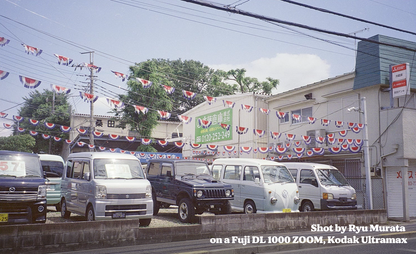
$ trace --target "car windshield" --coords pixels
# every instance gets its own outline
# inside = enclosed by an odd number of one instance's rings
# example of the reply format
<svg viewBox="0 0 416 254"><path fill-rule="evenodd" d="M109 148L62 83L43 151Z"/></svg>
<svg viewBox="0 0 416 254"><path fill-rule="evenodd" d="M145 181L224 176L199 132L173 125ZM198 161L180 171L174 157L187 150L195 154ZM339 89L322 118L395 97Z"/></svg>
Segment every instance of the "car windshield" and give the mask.
<svg viewBox="0 0 416 254"><path fill-rule="evenodd" d="M211 173L207 165L208 164L206 164L202 162L201 163L195 162L191 162L183 163L180 162L176 163L176 175L178 176L191 175L197 175L195 176L202 175L211 175Z"/></svg>
<svg viewBox="0 0 416 254"><path fill-rule="evenodd" d="M46 173L47 177L62 177L62 174L64 169L64 165L62 162L58 161L46 161L42 160L41 163L43 170Z"/></svg>
<svg viewBox="0 0 416 254"><path fill-rule="evenodd" d="M33 156L15 155L0 155L0 177L38 177L43 178L43 174L41 168L39 158Z"/></svg>
<svg viewBox="0 0 416 254"><path fill-rule="evenodd" d="M295 182L291 174L288 169L284 166L270 165L265 165L261 167L263 175L264 181L266 183L278 183L285 182L291 183Z"/></svg>
<svg viewBox="0 0 416 254"><path fill-rule="evenodd" d="M126 159L117 159L94 159L93 164L94 162L94 178L97 179L140 179L144 178L144 174L140 163L138 160Z"/></svg>
<svg viewBox="0 0 416 254"><path fill-rule="evenodd" d="M318 176L322 185L329 185L342 186L349 185L346 179L345 178L338 170L334 169L319 169L317 170Z"/></svg>

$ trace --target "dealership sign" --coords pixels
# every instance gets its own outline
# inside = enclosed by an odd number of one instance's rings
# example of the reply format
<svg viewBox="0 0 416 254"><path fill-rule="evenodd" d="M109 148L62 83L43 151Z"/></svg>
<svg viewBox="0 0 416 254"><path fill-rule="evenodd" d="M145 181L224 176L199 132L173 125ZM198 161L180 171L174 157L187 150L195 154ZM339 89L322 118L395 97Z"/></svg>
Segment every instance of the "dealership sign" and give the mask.
<svg viewBox="0 0 416 254"><path fill-rule="evenodd" d="M232 114L233 112L231 107L226 109L222 110L200 116L196 117L195 126L195 143L202 144L223 141L228 140L232 140L232 128L223 128L222 125L232 125ZM208 122L210 124L200 124Z"/></svg>
<svg viewBox="0 0 416 254"><path fill-rule="evenodd" d="M394 98L403 96L411 94L410 93L410 83L409 85L410 77L410 73L409 64L407 63L391 66L391 89L393 97Z"/></svg>

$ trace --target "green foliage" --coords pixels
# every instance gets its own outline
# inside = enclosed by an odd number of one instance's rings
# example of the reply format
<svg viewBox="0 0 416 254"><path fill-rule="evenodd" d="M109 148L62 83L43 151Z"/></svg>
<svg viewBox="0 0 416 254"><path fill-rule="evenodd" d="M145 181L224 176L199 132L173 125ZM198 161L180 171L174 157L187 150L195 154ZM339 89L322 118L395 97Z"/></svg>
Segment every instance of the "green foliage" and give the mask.
<svg viewBox="0 0 416 254"><path fill-rule="evenodd" d="M279 85L279 80L268 77L267 81L259 82L257 78L246 77L245 75L246 71L245 69L234 69L236 70L231 70L227 72L227 80L231 80L236 82L239 87L239 92L244 93L248 92L259 93L271 94L273 88L277 88L278 83Z"/></svg>
<svg viewBox="0 0 416 254"><path fill-rule="evenodd" d="M34 152L34 148L36 143L35 138L28 134L23 134L21 135L4 137L0 137L0 150L20 151L23 152Z"/></svg>
<svg viewBox="0 0 416 254"><path fill-rule="evenodd" d="M137 151L146 152L157 152L157 149L150 145L140 145L137 149Z"/></svg>
<svg viewBox="0 0 416 254"><path fill-rule="evenodd" d="M29 97L24 97L25 103L19 110L19 115L24 117L28 120L30 118L41 122L36 126L34 126L27 121L20 122L18 126L26 130L25 132L32 130L39 132L41 134L46 134L64 139L68 139L70 134L62 133L59 129L59 125L70 126L70 107L67 95L61 94L56 94L54 102L54 110L52 110L53 98L53 91L45 90L42 92L35 90L29 94ZM49 145L51 145L51 154L60 154L62 150L63 142L57 142L53 140L46 140L40 135L33 137L37 142L32 152L39 153L43 152L45 153L49 153ZM44 126L45 122L57 124L55 128L51 130ZM19 135L19 133L15 130L13 135Z"/></svg>

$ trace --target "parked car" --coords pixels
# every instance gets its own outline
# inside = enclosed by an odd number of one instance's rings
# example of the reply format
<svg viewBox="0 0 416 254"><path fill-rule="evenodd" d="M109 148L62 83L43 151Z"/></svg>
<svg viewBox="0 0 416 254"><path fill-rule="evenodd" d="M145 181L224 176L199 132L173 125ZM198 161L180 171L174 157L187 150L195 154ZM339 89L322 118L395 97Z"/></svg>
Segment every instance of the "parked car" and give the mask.
<svg viewBox="0 0 416 254"><path fill-rule="evenodd" d="M29 223L46 223L47 204L46 197L46 186L40 161L38 155L29 153L12 151L0 151L0 224Z"/></svg>
<svg viewBox="0 0 416 254"><path fill-rule="evenodd" d="M356 191L347 181L340 171L336 167L324 164L310 163L286 162L283 164L287 166L295 179L298 185L301 201L300 210L306 212L316 210L345 209L357 209Z"/></svg>
<svg viewBox="0 0 416 254"><path fill-rule="evenodd" d="M159 159L149 160L147 168L147 176L152 185L152 189L154 201L154 213L156 216L161 206L177 205L179 218L181 222L193 222L195 214L201 214L206 211L218 214L227 214L231 212L229 201L233 199L234 194L231 185L222 183L214 179L206 163L201 161L185 160Z"/></svg>
<svg viewBox="0 0 416 254"><path fill-rule="evenodd" d="M139 219L141 226L148 226L151 221L153 213L153 203L150 182L146 179L139 160L136 156L118 153L94 152L83 152L70 154L67 160L62 182L61 190L62 194L61 205L61 216L67 218L73 213L85 216L88 221L107 219L131 219L135 218Z"/></svg>
<svg viewBox="0 0 416 254"><path fill-rule="evenodd" d="M50 205L55 206L57 211L60 211L61 207L60 205L61 197L61 184L62 176L64 169L64 161L62 157L58 155L46 154L39 154L40 159L43 171L46 177L47 193L46 198L47 196L47 205L50 206Z"/></svg>
<svg viewBox="0 0 416 254"><path fill-rule="evenodd" d="M298 212L299 200L299 195L297 186L292 176L287 168L283 164L273 161L257 159L239 158L225 158L221 159L217 159L213 162L212 169L218 180L233 186L235 196L231 203L232 209L238 211L246 213L267 212Z"/></svg>

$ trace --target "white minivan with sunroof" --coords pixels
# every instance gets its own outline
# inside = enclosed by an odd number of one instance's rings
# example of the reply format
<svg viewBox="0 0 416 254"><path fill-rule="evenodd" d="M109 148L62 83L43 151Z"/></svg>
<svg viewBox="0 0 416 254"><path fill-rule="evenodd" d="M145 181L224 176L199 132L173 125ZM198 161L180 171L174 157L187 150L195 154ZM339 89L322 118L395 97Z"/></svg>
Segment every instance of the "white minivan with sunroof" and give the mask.
<svg viewBox="0 0 416 254"><path fill-rule="evenodd" d="M62 195L61 204L61 217L68 218L72 212L84 216L89 221L107 219L139 219L140 226L148 226L151 221L153 213L153 202L150 182L146 178L140 162L138 158L132 155L118 153L100 152L83 152L79 153L74 153L69 155L66 163L66 168L63 176L61 188Z"/></svg>
<svg viewBox="0 0 416 254"><path fill-rule="evenodd" d="M296 183L286 166L280 163L268 160L243 158L221 158L214 161L212 165L212 170L214 178L231 185L234 190L234 200L230 201L232 210L247 213L256 213L266 212L270 213L289 212L298 212L299 200L299 195Z"/></svg>

